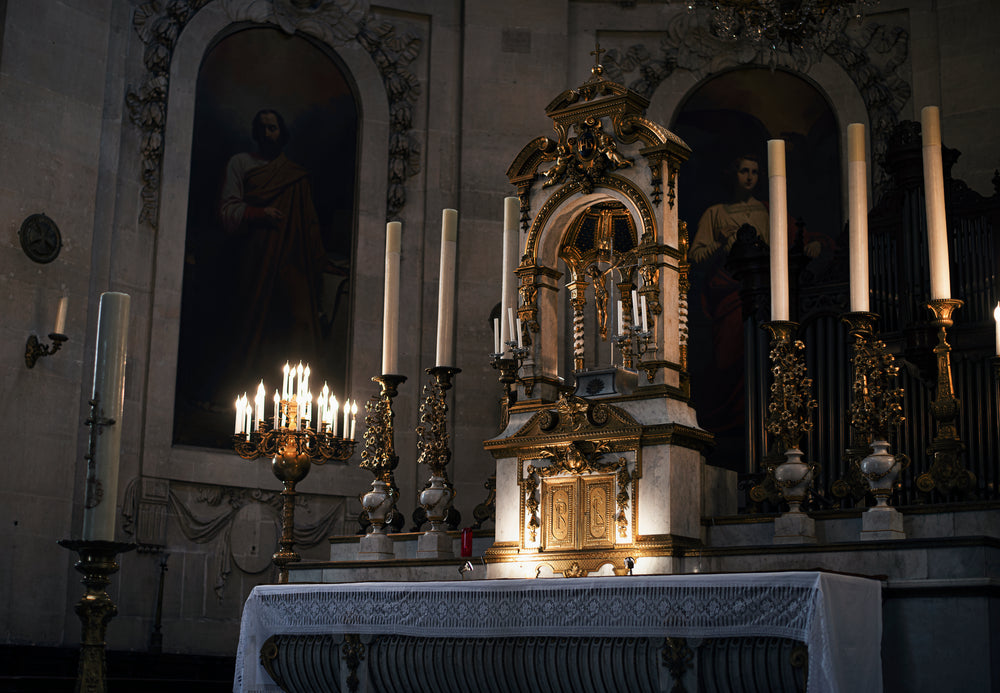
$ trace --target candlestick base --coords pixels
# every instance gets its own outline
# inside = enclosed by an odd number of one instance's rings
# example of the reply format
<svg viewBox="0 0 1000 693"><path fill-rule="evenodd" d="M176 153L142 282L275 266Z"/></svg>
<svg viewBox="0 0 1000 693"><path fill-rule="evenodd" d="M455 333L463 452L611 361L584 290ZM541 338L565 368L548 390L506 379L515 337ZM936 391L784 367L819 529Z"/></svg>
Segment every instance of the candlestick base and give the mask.
<svg viewBox="0 0 1000 693"><path fill-rule="evenodd" d="M947 341L947 328L953 325L952 315L964 302L956 299L934 299L927 304L934 315L933 324L938 327L938 343L933 350L937 358L937 378L936 395L931 405L931 414L936 426L936 435L928 449L932 462L929 470L917 477L917 487L925 495L936 489L946 495L965 497L976 485L976 475L965 468L960 458L965 448L958 433L957 420L960 410L960 402L954 392L950 359L951 347Z"/></svg>
<svg viewBox="0 0 1000 693"><path fill-rule="evenodd" d="M105 590L110 581L110 576L119 570L119 565L115 558L119 553L125 553L136 548L137 544L98 540L59 540L59 545L78 553L79 559L73 567L84 576L81 582L86 586L85 594L76 605L75 610L82 624L81 644L76 691L91 693L107 693L106 673L106 632L108 624L117 613L117 607Z"/></svg>

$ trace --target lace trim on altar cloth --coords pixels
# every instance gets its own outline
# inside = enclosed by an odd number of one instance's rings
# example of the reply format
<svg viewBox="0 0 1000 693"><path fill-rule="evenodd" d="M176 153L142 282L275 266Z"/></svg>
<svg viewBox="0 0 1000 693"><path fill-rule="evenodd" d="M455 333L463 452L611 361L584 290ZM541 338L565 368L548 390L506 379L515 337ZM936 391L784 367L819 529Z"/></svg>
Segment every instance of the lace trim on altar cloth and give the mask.
<svg viewBox="0 0 1000 693"><path fill-rule="evenodd" d="M808 691L881 691L881 598L879 581L848 576L813 572L611 577L554 580L539 579L422 583L369 583L257 586L246 601L242 622L234 692L277 690L265 674L246 671L255 668L259 647L272 634L353 633L475 638L512 636L709 637L771 636L800 640L809 646ZM859 660L870 656L873 647L878 687L857 681ZM837 637L837 652L831 645L831 634ZM244 681L244 671L257 681Z"/></svg>

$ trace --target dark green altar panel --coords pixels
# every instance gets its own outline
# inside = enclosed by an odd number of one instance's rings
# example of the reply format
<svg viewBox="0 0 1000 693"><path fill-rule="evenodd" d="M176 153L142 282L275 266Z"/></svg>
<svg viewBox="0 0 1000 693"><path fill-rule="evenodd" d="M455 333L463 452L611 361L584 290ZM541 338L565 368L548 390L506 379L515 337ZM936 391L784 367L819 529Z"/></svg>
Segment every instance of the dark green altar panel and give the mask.
<svg viewBox="0 0 1000 693"><path fill-rule="evenodd" d="M312 635L281 635L268 638L261 650L261 661L272 678L288 693L367 692L510 693L574 693L618 691L682 691L681 678L702 693L798 693L806 690L807 655L804 643L776 637L702 639L567 637L430 638L395 635L368 636Z"/></svg>

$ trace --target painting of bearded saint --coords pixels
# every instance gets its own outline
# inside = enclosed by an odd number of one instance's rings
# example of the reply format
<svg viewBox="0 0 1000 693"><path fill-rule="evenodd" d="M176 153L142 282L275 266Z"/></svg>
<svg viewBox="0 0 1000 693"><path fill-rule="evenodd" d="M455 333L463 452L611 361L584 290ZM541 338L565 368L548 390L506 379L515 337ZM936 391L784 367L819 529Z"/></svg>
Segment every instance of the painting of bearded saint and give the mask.
<svg viewBox="0 0 1000 693"><path fill-rule="evenodd" d="M230 447L234 399L248 391L251 400L259 382L264 380L269 402L285 361L308 363L320 388L325 380L335 393L345 392L349 319L357 110L352 93L335 60L307 39L268 28L252 28L228 35L209 50L200 71L197 91L174 423L174 444Z"/></svg>

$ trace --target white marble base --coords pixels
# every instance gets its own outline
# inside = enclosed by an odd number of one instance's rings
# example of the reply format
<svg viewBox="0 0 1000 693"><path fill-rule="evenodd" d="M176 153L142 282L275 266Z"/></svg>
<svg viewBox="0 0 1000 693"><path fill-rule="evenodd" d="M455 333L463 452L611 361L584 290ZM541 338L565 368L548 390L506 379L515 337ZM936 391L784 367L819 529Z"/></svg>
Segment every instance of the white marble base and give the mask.
<svg viewBox="0 0 1000 693"><path fill-rule="evenodd" d="M775 519L773 544L816 544L817 540L814 520L806 514L801 512L795 513L788 512Z"/></svg>
<svg viewBox="0 0 1000 693"><path fill-rule="evenodd" d="M902 514L893 508L888 506L879 507L874 506L862 514L862 530L859 537L863 541L875 541L901 539L906 539L904 528Z"/></svg>
<svg viewBox="0 0 1000 693"><path fill-rule="evenodd" d="M418 536L416 558L451 558L455 557L452 538L445 531L428 531Z"/></svg>
<svg viewBox="0 0 1000 693"><path fill-rule="evenodd" d="M371 533L360 538L358 552L358 560L392 560L395 556L393 542L389 535L384 533Z"/></svg>

